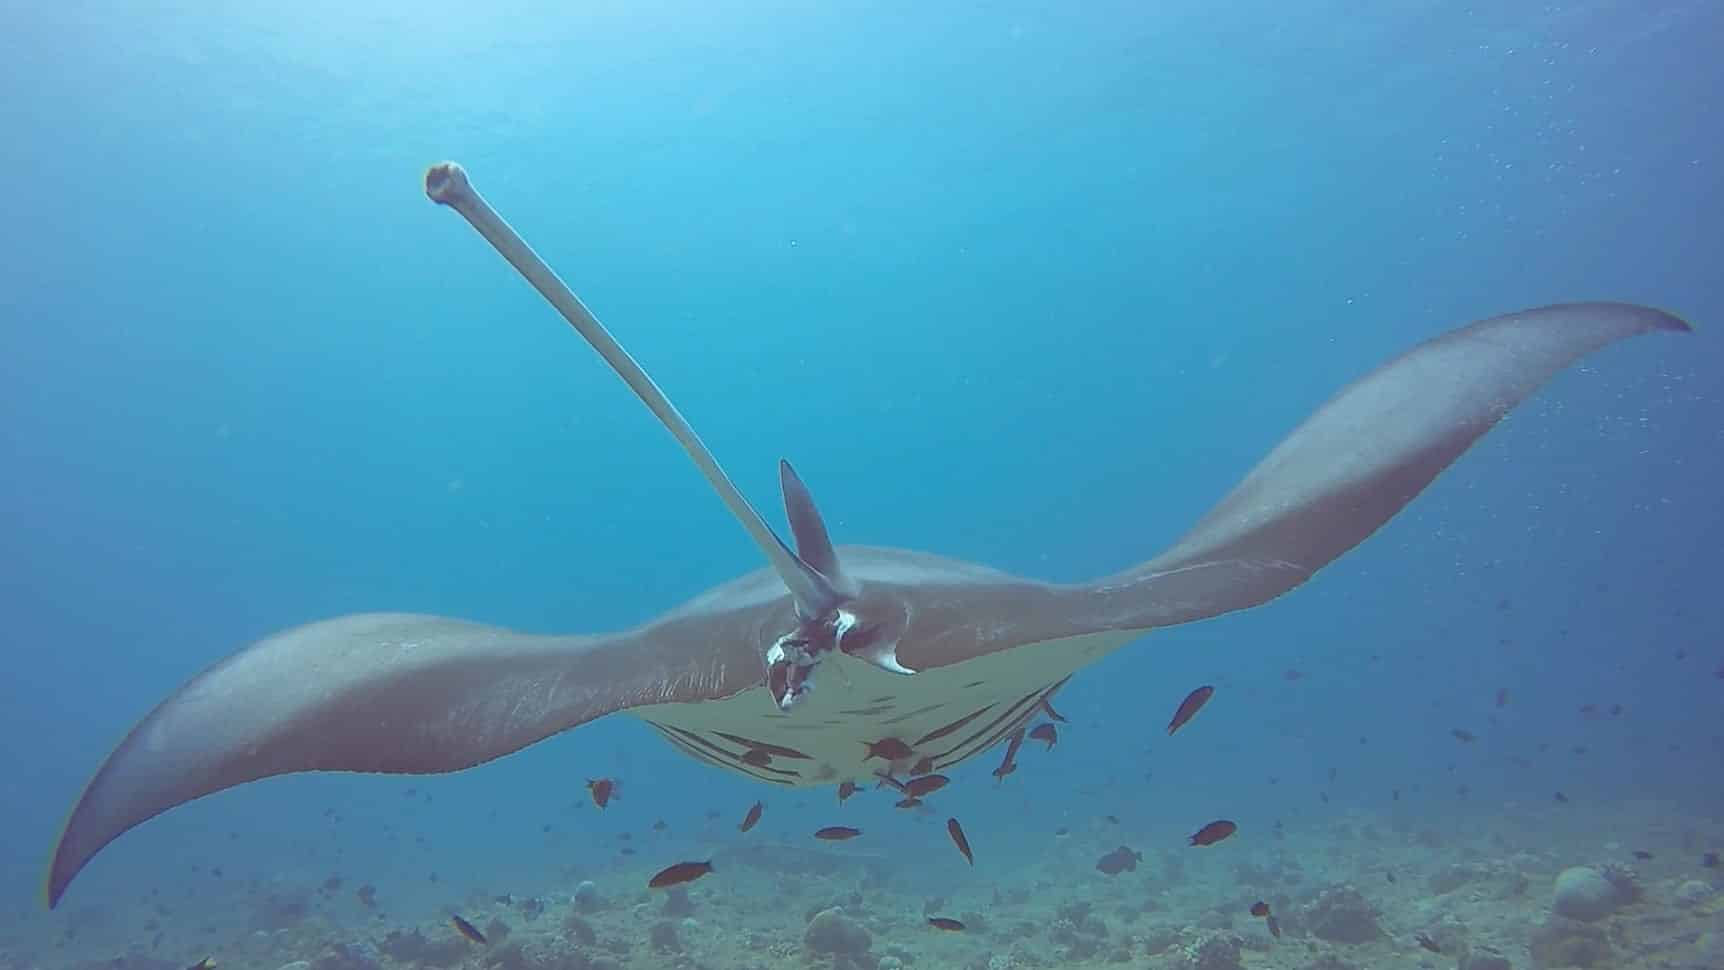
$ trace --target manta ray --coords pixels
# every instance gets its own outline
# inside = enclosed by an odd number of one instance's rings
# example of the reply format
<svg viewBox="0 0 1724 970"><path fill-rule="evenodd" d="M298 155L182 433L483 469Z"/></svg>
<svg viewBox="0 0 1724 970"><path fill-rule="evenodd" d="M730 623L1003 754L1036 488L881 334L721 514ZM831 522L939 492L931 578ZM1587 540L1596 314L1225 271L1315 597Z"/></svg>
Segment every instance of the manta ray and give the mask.
<svg viewBox="0 0 1724 970"><path fill-rule="evenodd" d="M922 552L833 544L810 491L788 462L778 468L792 548L743 497L670 400L559 278L476 191L460 165L440 162L425 177L429 198L458 212L588 341L676 439L763 555L769 567L725 583L632 630L598 635L533 635L430 614L374 613L323 620L267 637L203 671L149 713L108 756L71 811L52 854L45 893L51 908L94 854L121 834L176 805L261 778L310 771L428 774L465 770L611 713L632 714L692 758L765 784L794 787L874 780L878 774L947 769L975 757L1023 728L1074 673L1149 631L1258 606L1298 586L1386 523L1511 409L1577 358L1622 338L1655 331L1687 331L1687 323L1658 309L1609 301L1552 305L1485 319L1435 337L1351 383L1299 425L1173 546L1153 559L1090 582L1056 585Z"/></svg>

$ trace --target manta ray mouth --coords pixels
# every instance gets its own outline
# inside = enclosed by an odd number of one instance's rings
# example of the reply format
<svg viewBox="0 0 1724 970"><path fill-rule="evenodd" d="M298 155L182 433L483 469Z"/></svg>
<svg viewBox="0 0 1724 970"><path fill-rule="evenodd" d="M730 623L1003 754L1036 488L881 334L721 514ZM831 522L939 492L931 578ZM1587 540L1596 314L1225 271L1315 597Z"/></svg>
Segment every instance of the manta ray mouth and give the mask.
<svg viewBox="0 0 1724 970"><path fill-rule="evenodd" d="M1126 630L1039 642L952 666L927 669L910 676L897 675L871 662L835 651L819 656L820 665L838 664L838 678L822 692L803 692L789 710L776 705L770 684L721 699L642 706L628 712L646 721L677 750L698 761L760 782L795 787L851 781L873 784L881 770L903 773L920 764L942 772L983 755L1028 726L1076 671L1140 635ZM870 753L871 745L889 737L906 743L911 754L885 762ZM787 671L800 669L779 658Z"/></svg>

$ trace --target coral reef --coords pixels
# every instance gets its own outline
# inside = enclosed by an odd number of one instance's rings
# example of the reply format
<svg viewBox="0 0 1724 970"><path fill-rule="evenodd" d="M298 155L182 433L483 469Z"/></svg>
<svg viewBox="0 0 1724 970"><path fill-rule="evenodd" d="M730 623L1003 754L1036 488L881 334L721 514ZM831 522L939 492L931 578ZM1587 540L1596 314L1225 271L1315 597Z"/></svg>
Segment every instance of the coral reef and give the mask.
<svg viewBox="0 0 1724 970"><path fill-rule="evenodd" d="M1170 965L1174 970L1242 970L1242 956L1239 936L1231 933L1204 933L1191 942L1175 949Z"/></svg>
<svg viewBox="0 0 1724 970"><path fill-rule="evenodd" d="M1641 892L1637 878L1631 869L1618 866L1580 866L1562 870L1553 884L1553 913L1567 919L1591 922L1605 918L1621 907L1640 898Z"/></svg>
<svg viewBox="0 0 1724 970"><path fill-rule="evenodd" d="M1604 928L1556 914L1552 914L1533 928L1529 940L1529 948L1533 964L1542 970L1556 970L1560 968L1590 968L1608 965L1613 957L1612 947Z"/></svg>
<svg viewBox="0 0 1724 970"><path fill-rule="evenodd" d="M844 910L835 907L821 910L809 921L804 934L804 945L813 953L853 959L867 953L872 945L871 934L855 920L845 915Z"/></svg>
<svg viewBox="0 0 1724 970"><path fill-rule="evenodd" d="M597 912L605 907L605 901L594 882L589 880L578 883L572 898L574 906L579 912L589 914Z"/></svg>
<svg viewBox="0 0 1724 970"><path fill-rule="evenodd" d="M1302 910L1301 923L1313 935L1325 941L1349 944L1362 944L1372 942L1383 935L1377 912L1356 888L1349 884L1328 888Z"/></svg>

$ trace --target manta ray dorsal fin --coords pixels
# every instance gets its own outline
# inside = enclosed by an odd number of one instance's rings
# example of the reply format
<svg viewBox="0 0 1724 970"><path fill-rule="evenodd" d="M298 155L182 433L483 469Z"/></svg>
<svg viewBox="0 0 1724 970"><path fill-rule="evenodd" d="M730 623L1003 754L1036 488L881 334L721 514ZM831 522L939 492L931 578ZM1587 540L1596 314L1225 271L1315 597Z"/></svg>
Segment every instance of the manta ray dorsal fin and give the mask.
<svg viewBox="0 0 1724 970"><path fill-rule="evenodd" d="M672 402L558 276L475 190L462 167L454 162L433 164L425 176L427 197L458 212L581 334L681 445L736 520L743 526L793 596L799 615L809 618L829 615L843 598L821 572L802 560L769 527L741 493Z"/></svg>
<svg viewBox="0 0 1724 970"><path fill-rule="evenodd" d="M787 460L780 459L780 480L786 514L796 546L796 551L802 561L820 573L836 591L843 595L852 596L857 592L856 584L845 576L822 518L810 492Z"/></svg>

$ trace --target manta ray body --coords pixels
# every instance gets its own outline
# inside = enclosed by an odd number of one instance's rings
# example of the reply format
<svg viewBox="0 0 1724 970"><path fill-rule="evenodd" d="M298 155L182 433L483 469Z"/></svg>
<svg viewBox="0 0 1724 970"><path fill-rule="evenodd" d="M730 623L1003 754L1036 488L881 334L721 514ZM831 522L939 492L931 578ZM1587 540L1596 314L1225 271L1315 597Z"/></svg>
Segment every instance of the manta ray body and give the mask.
<svg viewBox="0 0 1724 970"><path fill-rule="evenodd" d="M558 278L475 191L460 166L442 162L426 175L428 196L458 211L582 334L672 433L767 559L769 567L729 582L634 630L596 636L543 636L428 615L364 614L311 623L258 642L199 674L145 717L106 760L78 800L54 849L46 888L50 907L98 850L132 827L179 804L253 780L306 770L436 774L475 766L609 713L634 714L691 757L770 785L805 786L956 766L1021 730L1073 673L1150 630L1256 606L1294 588L1384 524L1514 406L1574 360L1615 340L1647 332L1688 330L1686 323L1657 309L1622 303L1567 303L1487 319L1433 338L1349 385L1300 425L1173 547L1152 560L1089 583L1051 584L905 549L833 546L810 493L788 463L779 468L793 551L747 503L664 394ZM884 738L902 742L901 757L873 753Z"/></svg>

